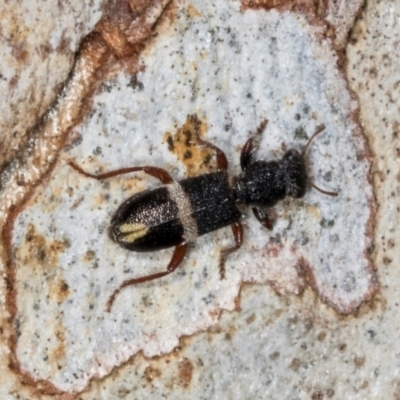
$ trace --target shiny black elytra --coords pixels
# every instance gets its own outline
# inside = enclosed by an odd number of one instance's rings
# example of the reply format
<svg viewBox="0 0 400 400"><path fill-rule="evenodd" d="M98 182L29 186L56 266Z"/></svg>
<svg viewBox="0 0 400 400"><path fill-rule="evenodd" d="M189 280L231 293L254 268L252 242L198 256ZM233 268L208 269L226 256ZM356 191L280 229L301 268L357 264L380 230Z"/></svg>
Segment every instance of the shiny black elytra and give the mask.
<svg viewBox="0 0 400 400"><path fill-rule="evenodd" d="M155 251L171 247L175 247L172 257L165 271L136 278L126 280L116 289L107 302L107 310L109 311L118 293L125 287L161 278L173 272L181 263L187 251L188 243L193 242L199 236L230 225L234 236L234 246L222 250L220 257L220 276L224 277L224 261L228 255L239 249L243 240L243 230L240 220L242 216L239 206L251 206L256 219L268 229L272 229L272 222L268 215L268 209L287 196L298 198L303 197L309 184L326 195L336 196L337 193L324 191L309 182L304 155L312 139L324 129L323 125L309 139L302 152L292 149L288 150L280 160L268 161L261 160L253 161L253 153L257 150L256 139L250 138L243 147L240 160L242 173L230 180L227 172L228 162L224 152L214 145L200 138L200 122L196 115L188 116L194 127L198 144L215 150L217 162L218 171L175 182L168 172L158 167L144 166L125 168L97 175L87 173L74 163L69 162L72 167L85 176L101 180L132 172L142 171L161 180L163 186L136 194L124 201L119 207L112 218L109 232L110 238L124 248L132 251L143 252ZM263 131L268 121L264 120L257 129L258 136Z"/></svg>

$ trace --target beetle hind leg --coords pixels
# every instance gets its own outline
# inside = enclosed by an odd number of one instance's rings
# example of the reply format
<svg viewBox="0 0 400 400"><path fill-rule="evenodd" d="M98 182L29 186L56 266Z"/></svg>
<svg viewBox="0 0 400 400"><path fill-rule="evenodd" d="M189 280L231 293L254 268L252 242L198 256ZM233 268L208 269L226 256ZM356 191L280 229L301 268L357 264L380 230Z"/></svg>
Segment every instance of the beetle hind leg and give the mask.
<svg viewBox="0 0 400 400"><path fill-rule="evenodd" d="M110 178L133 172L144 172L160 180L164 184L172 183L174 180L167 171L161 168L150 166L143 166L123 168L99 174L93 174L89 173L84 170L73 161L69 160L67 163L74 169L81 174L87 177L93 178L97 180L101 180Z"/></svg>
<svg viewBox="0 0 400 400"><path fill-rule="evenodd" d="M185 243L176 246L174 252L170 261L167 267L166 271L161 272L144 276L139 278L135 278L126 280L116 289L108 299L106 309L109 313L114 302L117 295L126 287L150 281L158 279L163 277L175 271L180 264L183 260L186 254L188 245Z"/></svg>

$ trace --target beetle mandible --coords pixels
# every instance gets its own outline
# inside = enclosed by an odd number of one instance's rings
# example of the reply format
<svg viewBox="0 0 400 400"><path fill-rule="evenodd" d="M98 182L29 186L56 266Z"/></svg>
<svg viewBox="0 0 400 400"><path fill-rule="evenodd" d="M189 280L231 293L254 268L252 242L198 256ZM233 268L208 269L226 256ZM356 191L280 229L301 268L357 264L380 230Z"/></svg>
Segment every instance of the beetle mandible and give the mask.
<svg viewBox="0 0 400 400"><path fill-rule="evenodd" d="M256 138L252 137L244 144L240 158L241 174L230 179L228 175L228 161L223 151L216 146L202 139L199 133L200 121L196 115L190 115L189 120L194 126L198 143L215 151L217 160L217 171L178 181L174 181L167 171L159 167L143 166L124 168L96 175L88 173L72 161L68 162L74 169L86 176L101 180L128 173L142 171L160 180L163 185L157 188L144 191L131 196L120 205L111 220L109 231L110 238L122 247L131 251L146 252L175 247L172 257L165 271L126 280L113 292L106 305L109 312L118 293L125 287L161 278L173 272L181 263L186 255L188 244L195 241L197 237L230 225L234 236L234 245L221 251L219 264L221 277L224 278L224 263L227 256L239 249L243 241L243 228L240 222L242 215L239 206L250 206L257 220L268 229L272 229L272 222L268 214L268 209L287 196L298 198L304 197L308 184L323 193L332 196L337 196L336 192L324 191L309 181L305 159L305 154L310 143L325 127L321 125L309 139L301 152L290 148L281 159L271 161L259 160L253 161L253 155L258 147ZM258 136L265 129L268 120L263 120L257 130Z"/></svg>

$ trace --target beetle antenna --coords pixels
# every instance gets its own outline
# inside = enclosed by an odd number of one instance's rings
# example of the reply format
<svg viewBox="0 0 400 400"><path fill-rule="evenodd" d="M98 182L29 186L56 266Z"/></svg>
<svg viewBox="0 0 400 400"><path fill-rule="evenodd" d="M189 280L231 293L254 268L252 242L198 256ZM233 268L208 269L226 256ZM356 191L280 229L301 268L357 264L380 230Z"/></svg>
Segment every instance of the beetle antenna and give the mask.
<svg viewBox="0 0 400 400"><path fill-rule="evenodd" d="M312 183L309 184L313 187L313 188L326 195L333 196L331 197L336 197L339 195L337 194L339 193L335 192L326 191L320 188L314 184Z"/></svg>
<svg viewBox="0 0 400 400"><path fill-rule="evenodd" d="M314 133L308 140L301 153L303 157L307 151L309 146L313 139L325 129L325 125L320 125ZM310 184L313 188L322 193L326 195L328 195L334 197L338 196L338 193L324 190L315 185L314 183L310 182Z"/></svg>
<svg viewBox="0 0 400 400"><path fill-rule="evenodd" d="M315 132L308 140L301 153L302 156L304 156L310 144L315 137L325 129L325 125L320 125Z"/></svg>

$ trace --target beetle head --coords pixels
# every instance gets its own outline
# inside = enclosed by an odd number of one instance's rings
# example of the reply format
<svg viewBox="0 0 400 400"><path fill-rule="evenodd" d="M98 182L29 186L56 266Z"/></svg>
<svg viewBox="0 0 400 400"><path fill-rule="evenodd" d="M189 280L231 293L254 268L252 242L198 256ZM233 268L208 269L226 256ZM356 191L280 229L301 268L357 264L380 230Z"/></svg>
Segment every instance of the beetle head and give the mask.
<svg viewBox="0 0 400 400"><path fill-rule="evenodd" d="M304 159L303 155L294 149L289 149L284 155L282 159L282 163L285 174L286 188L286 194L295 198L300 198L304 196L307 188L307 182L308 178Z"/></svg>

